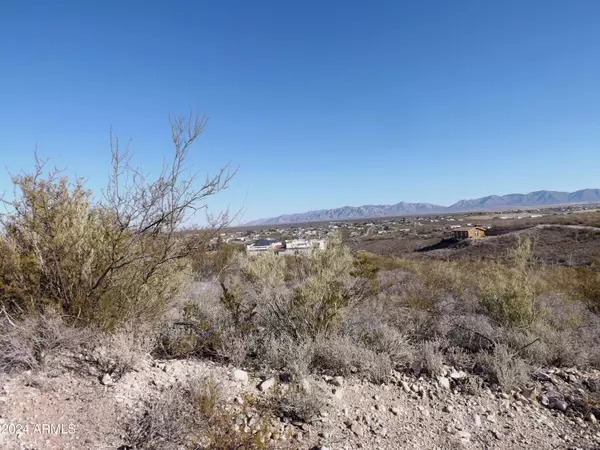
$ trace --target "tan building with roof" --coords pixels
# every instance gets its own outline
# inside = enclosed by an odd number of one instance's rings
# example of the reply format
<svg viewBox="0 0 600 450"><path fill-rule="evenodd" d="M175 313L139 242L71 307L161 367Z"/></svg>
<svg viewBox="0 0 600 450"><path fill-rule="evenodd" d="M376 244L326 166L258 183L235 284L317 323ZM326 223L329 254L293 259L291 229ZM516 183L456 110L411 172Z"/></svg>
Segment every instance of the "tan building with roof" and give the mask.
<svg viewBox="0 0 600 450"><path fill-rule="evenodd" d="M485 229L481 227L461 227L453 229L453 237L460 239L465 239L467 238L476 239L485 237Z"/></svg>

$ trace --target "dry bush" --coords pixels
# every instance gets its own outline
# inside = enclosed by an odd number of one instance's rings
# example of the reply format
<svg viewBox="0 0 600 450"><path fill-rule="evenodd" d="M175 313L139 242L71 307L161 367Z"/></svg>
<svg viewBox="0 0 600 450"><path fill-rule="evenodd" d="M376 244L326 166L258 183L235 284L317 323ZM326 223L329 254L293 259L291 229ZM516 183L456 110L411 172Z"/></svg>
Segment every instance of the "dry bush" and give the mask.
<svg viewBox="0 0 600 450"><path fill-rule="evenodd" d="M283 417L287 417L293 420L299 420L309 424L325 408L324 393L319 391L313 386L308 392L297 384L292 384L289 389L283 392L279 392L274 395L271 401L271 408Z"/></svg>
<svg viewBox="0 0 600 450"><path fill-rule="evenodd" d="M492 352L482 352L477 355L477 360L480 367L490 382L497 384L506 391L513 389L518 389L525 386L529 378L530 367L520 358L507 346L503 344L498 344Z"/></svg>
<svg viewBox="0 0 600 450"><path fill-rule="evenodd" d="M94 340L94 347L91 352L90 359L103 373L107 373L111 375L113 379L117 379L126 373L141 368L149 359L150 355L156 344L156 333L151 329L143 326L136 328L132 327L116 330L112 333L108 333L98 332Z"/></svg>
<svg viewBox="0 0 600 450"><path fill-rule="evenodd" d="M256 257L240 256L238 262L243 284L239 298L247 304L256 304L257 312L266 327L277 332L287 333L297 339L309 336L313 338L320 334L327 334L336 330L348 309L372 295L376 271L367 260L359 258L355 259L348 248L341 243L341 236L337 235L330 240L325 250L315 249L308 255L299 255L295 258L293 280L288 282L290 275L287 265L288 259L272 255L261 255Z"/></svg>
<svg viewBox="0 0 600 450"><path fill-rule="evenodd" d="M360 328L353 330L354 339L362 346L382 355L388 355L395 366L403 366L411 362L414 357L414 350L406 335L390 325L379 322L371 321L363 324Z"/></svg>
<svg viewBox="0 0 600 450"><path fill-rule="evenodd" d="M159 398L149 403L145 411L125 425L126 443L136 449L164 449L197 448L219 450L240 449L265 449L265 436L260 430L256 433L245 433L234 428L235 413L224 405L223 396L212 381L203 380L186 386L175 386L162 393Z"/></svg>
<svg viewBox="0 0 600 450"><path fill-rule="evenodd" d="M314 343L314 353L312 363L313 369L323 371L332 375L348 375L355 373L364 377L375 383L381 383L386 381L391 374L392 364L389 355L385 354L380 354L368 348L361 347L348 336L333 335L326 337L318 337Z"/></svg>
<svg viewBox="0 0 600 450"><path fill-rule="evenodd" d="M300 379L310 372L313 356L313 342L310 340L294 340L290 335L271 335L264 339L259 349L258 356L259 362L277 370L285 371L289 373L296 379Z"/></svg>
<svg viewBox="0 0 600 450"><path fill-rule="evenodd" d="M574 295L585 302L589 310L596 315L600 315L600 271L588 268L579 268L575 271L575 275L572 280Z"/></svg>
<svg viewBox="0 0 600 450"><path fill-rule="evenodd" d="M489 350L494 344L496 337L496 328L490 323L490 319L484 315L480 314L459 315L452 319L452 326L446 336L452 346L459 346L470 352L477 352L481 350Z"/></svg>
<svg viewBox="0 0 600 450"><path fill-rule="evenodd" d="M434 340L432 341L423 341L421 348L421 359L423 368L430 376L438 376L442 375L444 368L444 361L443 348L446 346L439 340Z"/></svg>
<svg viewBox="0 0 600 450"><path fill-rule="evenodd" d="M227 166L204 182L196 183L197 175L188 176L185 165L190 148L204 129L205 119L176 117L171 121L174 150L172 160L153 181L131 166L128 151L120 148L118 141L111 140L113 171L103 196L94 196L85 188L82 178L71 182L56 169L44 176L44 162L37 159L33 173L12 176L15 193L13 201L4 201L9 211L0 216L0 303L9 313L20 316L39 311L49 305L82 322L99 326L104 329L113 329L124 323L143 320L155 320L163 314L165 304L177 294L190 271L190 256L202 250L210 233L181 233L181 228L194 212L206 208L205 199L226 188L231 176ZM225 221L227 216L218 216L215 229Z"/></svg>
<svg viewBox="0 0 600 450"><path fill-rule="evenodd" d="M438 303L448 299L460 297L463 293L466 285L463 279L463 272L458 263L434 261L424 261L414 264L413 275L404 283L404 297L406 301L410 306L427 310L436 307Z"/></svg>
<svg viewBox="0 0 600 450"><path fill-rule="evenodd" d="M11 372L19 370L36 370L44 368L50 357L71 352L78 351L83 343L88 340L88 333L84 330L77 329L65 324L60 316L52 310L48 310L43 314L31 315L19 321L13 321L7 315L0 320L0 368L0 372Z"/></svg>

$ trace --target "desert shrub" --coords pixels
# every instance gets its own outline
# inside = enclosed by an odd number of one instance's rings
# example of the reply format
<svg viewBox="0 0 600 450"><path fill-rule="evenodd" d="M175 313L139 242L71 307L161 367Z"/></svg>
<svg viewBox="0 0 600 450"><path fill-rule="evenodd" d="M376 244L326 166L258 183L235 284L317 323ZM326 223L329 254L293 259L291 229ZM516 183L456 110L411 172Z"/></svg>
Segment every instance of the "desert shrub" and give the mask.
<svg viewBox="0 0 600 450"><path fill-rule="evenodd" d="M271 400L272 404L271 408L283 417L287 417L293 420L298 420L309 423L325 408L325 404L323 392L320 392L314 387L307 391L300 385L294 382L287 390L277 393Z"/></svg>
<svg viewBox="0 0 600 450"><path fill-rule="evenodd" d="M131 327L127 328L122 328L111 333L97 332L92 344L94 347L91 352L90 359L103 373L107 373L111 375L113 379L117 379L126 373L139 368L147 361L156 344L156 333L151 329L144 327Z"/></svg>
<svg viewBox="0 0 600 450"><path fill-rule="evenodd" d="M600 315L600 271L582 267L577 269L573 281L573 290L576 297L584 301L591 312L597 315Z"/></svg>
<svg viewBox="0 0 600 450"><path fill-rule="evenodd" d="M503 344L499 344L490 352L482 352L477 355L477 361L479 366L490 382L495 383L505 390L518 389L524 386L528 380L530 368L523 360L514 354L509 347Z"/></svg>
<svg viewBox="0 0 600 450"><path fill-rule="evenodd" d="M422 367L430 376L438 376L442 375L444 368L444 361L443 348L446 346L439 340L434 340L432 341L423 341L421 348L421 355Z"/></svg>
<svg viewBox="0 0 600 450"><path fill-rule="evenodd" d="M410 306L427 310L436 307L439 302L452 298L456 298L461 296L465 288L465 284L462 279L462 272L458 263L434 261L423 261L413 267L413 276L404 284L404 297Z"/></svg>
<svg viewBox="0 0 600 450"><path fill-rule="evenodd" d="M19 321L14 321L6 317L0 323L0 372L11 372L21 370L36 370L44 367L51 356L63 353L78 351L81 345L88 340L88 333L84 330L76 329L66 324L58 314L52 310L48 310L43 314L30 315Z"/></svg>
<svg viewBox="0 0 600 450"><path fill-rule="evenodd" d="M544 284L532 262L533 254L533 240L517 235L517 242L515 247L509 251L509 264L488 264L479 274L479 292L481 304L492 319L503 325L529 327L542 316L544 311L539 301L540 292L543 292Z"/></svg>
<svg viewBox="0 0 600 450"><path fill-rule="evenodd" d="M302 339L307 336L314 338L318 335L332 333L338 328L348 309L373 295L376 281L376 269L363 259L355 259L348 248L342 244L340 236L334 236L324 250L314 248L309 255L296 255L293 259L293 267L288 267L290 258L282 258L272 254L252 256L241 254L237 255L236 262L238 276L229 275L223 283L223 291L222 302L233 315L244 318L240 323L249 324L254 316L261 320L259 324L276 333L284 333L292 336L296 339Z"/></svg>
<svg viewBox="0 0 600 450"><path fill-rule="evenodd" d="M154 320L163 314L165 304L177 294L190 271L190 255L202 249L207 237L206 233L181 232L181 228L194 212L205 207L204 200L227 186L230 176L225 168L199 186L195 185L196 176L186 177L184 166L191 146L204 128L204 119L175 118L171 123L174 148L173 159L154 180L149 180L129 164L129 155L120 149L117 140L112 147L113 172L103 196L94 196L85 187L82 179L70 181L55 170L44 176L44 163L37 159L34 173L12 176L15 193L14 201L6 202L8 212L0 216L0 305L12 314L21 316L40 311L49 306L82 323L97 325L104 329L113 329L124 323Z"/></svg>
<svg viewBox="0 0 600 450"><path fill-rule="evenodd" d="M237 365L242 364L249 353L255 350L257 334L249 332L254 329L252 320L241 320L234 315L234 311L223 301L223 293L215 282L210 283L195 283L188 287L186 294L181 300L179 305L174 305L168 313L169 318L162 324L154 352L155 356L172 358L201 357L207 357Z"/></svg>
<svg viewBox="0 0 600 450"><path fill-rule="evenodd" d="M312 340L297 340L288 335L285 334L281 335L271 335L264 339L259 348L258 358L261 363L272 368L289 372L294 378L299 379L310 372L313 355L313 344Z"/></svg>
<svg viewBox="0 0 600 450"><path fill-rule="evenodd" d="M471 352L476 352L483 350L490 349L494 344L496 336L496 329L490 322L488 317L482 314L472 314L468 315L461 315L453 318L452 323L452 327L446 335L451 345L461 347Z"/></svg>
<svg viewBox="0 0 600 450"><path fill-rule="evenodd" d="M127 444L137 449L163 449L198 448L218 450L234 449L266 449L264 433L260 430L256 433L246 433L233 427L234 413L226 407L222 393L216 388L214 383L207 379L187 385L173 387L162 393L160 397L148 403L143 413L135 417L124 425Z"/></svg>
<svg viewBox="0 0 600 450"><path fill-rule="evenodd" d="M392 368L392 364L389 355L385 354L380 354L370 349L360 346L348 336L334 335L326 337L318 337L314 343L314 353L312 363L313 370L320 370L333 375L348 375L355 373L364 377L375 383L385 382L389 378Z"/></svg>
<svg viewBox="0 0 600 450"><path fill-rule="evenodd" d="M364 347L372 350L378 354L388 355L391 361L398 366L407 364L414 358L414 350L406 335L402 333L397 329L385 323L370 322L363 325L360 329L355 331L356 335L355 339Z"/></svg>

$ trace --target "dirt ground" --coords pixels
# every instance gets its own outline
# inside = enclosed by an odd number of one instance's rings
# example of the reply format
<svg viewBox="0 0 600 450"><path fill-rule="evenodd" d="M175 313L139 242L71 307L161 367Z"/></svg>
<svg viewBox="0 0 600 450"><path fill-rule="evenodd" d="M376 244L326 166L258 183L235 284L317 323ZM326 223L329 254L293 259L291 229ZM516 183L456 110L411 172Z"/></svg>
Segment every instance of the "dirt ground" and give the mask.
<svg viewBox="0 0 600 450"><path fill-rule="evenodd" d="M446 376L436 379L414 373L395 373L391 382L379 386L353 377L346 379L318 376L308 380L312 389L318 390L325 400L321 413L308 423L275 420L277 431L268 442L268 448L325 449L447 449L454 448L477 449L600 449L600 428L596 419L578 408L572 392L600 388L600 372L580 373L576 369L556 370L539 374L533 390L524 394L493 392L486 388L470 394L464 392L463 374L448 367ZM14 376L2 375L0 397L0 449L117 449L127 443L122 426L130 416L143 412L144 400L157 395L169 386L192 379L210 378L217 381L226 396L226 402L233 403L248 395L258 398L270 393L257 390L262 374L251 374L248 383L233 378L234 367L226 367L203 361L150 361L110 385L103 385L96 374L76 373L68 369L57 373L24 373ZM20 427L29 426L27 431L14 432L10 424Z"/></svg>

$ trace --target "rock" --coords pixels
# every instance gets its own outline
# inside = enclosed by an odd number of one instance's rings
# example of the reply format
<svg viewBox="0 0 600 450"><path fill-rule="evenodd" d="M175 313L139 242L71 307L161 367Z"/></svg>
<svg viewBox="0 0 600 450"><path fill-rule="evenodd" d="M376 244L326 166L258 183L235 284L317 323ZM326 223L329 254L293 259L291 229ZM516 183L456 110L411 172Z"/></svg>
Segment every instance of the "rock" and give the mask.
<svg viewBox="0 0 600 450"><path fill-rule="evenodd" d="M379 435L384 437L387 436L388 431L386 427L382 426L382 428L381 426L377 432Z"/></svg>
<svg viewBox="0 0 600 450"><path fill-rule="evenodd" d="M243 383L247 383L249 378L247 372L243 370L239 369L238 369L234 371L232 375L234 380L239 381Z"/></svg>
<svg viewBox="0 0 600 450"><path fill-rule="evenodd" d="M444 377L438 377L438 384L443 388L447 390L450 390L450 382L448 378Z"/></svg>
<svg viewBox="0 0 600 450"><path fill-rule="evenodd" d="M412 369L414 375L417 376L421 373L422 369L422 365L421 361L416 360L418 361L413 361L410 366L411 366L411 371Z"/></svg>
<svg viewBox="0 0 600 450"><path fill-rule="evenodd" d="M566 412L568 406L567 402L562 400L556 399L552 399L549 404L550 408L558 410L562 412Z"/></svg>
<svg viewBox="0 0 600 450"><path fill-rule="evenodd" d="M455 379L462 379L467 377L468 376L466 372L462 371L454 371L449 374L450 378Z"/></svg>
<svg viewBox="0 0 600 450"><path fill-rule="evenodd" d="M400 409L397 407L391 407L390 410L393 414L397 416L398 415L400 414Z"/></svg>
<svg viewBox="0 0 600 450"><path fill-rule="evenodd" d="M479 415L475 414L474 417L474 423L476 427L480 427L482 424L481 417Z"/></svg>
<svg viewBox="0 0 600 450"><path fill-rule="evenodd" d="M341 388L336 388L332 389L333 396L338 399L341 399L343 396L343 392Z"/></svg>
<svg viewBox="0 0 600 450"><path fill-rule="evenodd" d="M350 425L350 430L355 434L360 437L362 437L364 434L364 430L363 426L359 423L355 421Z"/></svg>
<svg viewBox="0 0 600 450"><path fill-rule="evenodd" d="M503 436L502 435L499 431L495 430L491 430L492 435L498 440L501 440Z"/></svg>
<svg viewBox="0 0 600 450"><path fill-rule="evenodd" d="M275 378L273 377L271 377L260 383L259 387L258 387L261 392L265 392L273 387L275 383Z"/></svg>
<svg viewBox="0 0 600 450"><path fill-rule="evenodd" d="M408 393L411 391L410 386L406 381L401 381L401 385L404 391Z"/></svg>
<svg viewBox="0 0 600 450"><path fill-rule="evenodd" d="M470 440L472 434L466 431L459 431L457 434L461 439L466 440Z"/></svg>
<svg viewBox="0 0 600 450"><path fill-rule="evenodd" d="M336 376L332 378L331 382L334 386L341 387L342 387L344 382L344 378L340 376Z"/></svg>
<svg viewBox="0 0 600 450"><path fill-rule="evenodd" d="M594 413L590 412L586 417L587 420L593 424L595 424L597 423L597 419Z"/></svg>
<svg viewBox="0 0 600 450"><path fill-rule="evenodd" d="M443 412L452 413L454 411L454 407L451 405L445 405L442 409Z"/></svg>
<svg viewBox="0 0 600 450"><path fill-rule="evenodd" d="M110 386L114 384L114 382L110 374L106 373L102 378L100 383L106 386Z"/></svg>

